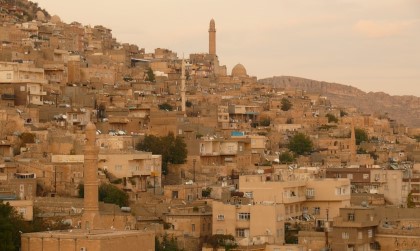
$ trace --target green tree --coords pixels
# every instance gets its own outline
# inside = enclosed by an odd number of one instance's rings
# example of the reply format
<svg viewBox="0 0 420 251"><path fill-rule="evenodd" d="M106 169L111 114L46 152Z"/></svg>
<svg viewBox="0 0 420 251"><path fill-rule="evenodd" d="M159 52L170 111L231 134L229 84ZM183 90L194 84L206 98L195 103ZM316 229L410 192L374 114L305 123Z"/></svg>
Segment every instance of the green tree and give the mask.
<svg viewBox="0 0 420 251"><path fill-rule="evenodd" d="M210 187L208 187L202 190L202 197L208 198L209 197L210 197L212 190L212 188Z"/></svg>
<svg viewBox="0 0 420 251"><path fill-rule="evenodd" d="M343 117L348 115L348 113L346 111L342 110L340 110L340 117Z"/></svg>
<svg viewBox="0 0 420 251"><path fill-rule="evenodd" d="M189 107L187 108L192 107L193 103L192 105L192 102L187 100L185 103L186 107Z"/></svg>
<svg viewBox="0 0 420 251"><path fill-rule="evenodd" d="M118 205L119 207L128 206L129 204L129 197L127 193L126 192L119 189L113 185L111 184L102 184L99 186L98 195L98 200L106 203L110 203ZM79 198L83 198L84 196L84 186L83 184L79 184L78 188L79 188L78 194Z"/></svg>
<svg viewBox="0 0 420 251"><path fill-rule="evenodd" d="M270 118L264 118L260 121L259 125L262 126L269 126L271 122Z"/></svg>
<svg viewBox="0 0 420 251"><path fill-rule="evenodd" d="M357 129L356 127L355 132L356 145L360 145L361 142L367 142L368 140L368 135L365 130L358 128Z"/></svg>
<svg viewBox="0 0 420 251"><path fill-rule="evenodd" d="M291 163L294 162L295 158L294 158L293 154L292 154L289 152L284 152L279 155L279 162L283 164Z"/></svg>
<svg viewBox="0 0 420 251"><path fill-rule="evenodd" d="M160 110L163 110L172 111L173 109L172 105L169 105L171 104L164 102L166 103L160 104L158 106Z"/></svg>
<svg viewBox="0 0 420 251"><path fill-rule="evenodd" d="M160 238L155 237L155 250L158 251L183 251L183 249L179 248L176 239L172 236L170 239L166 233L162 238L161 242L159 239Z"/></svg>
<svg viewBox="0 0 420 251"><path fill-rule="evenodd" d="M236 245L234 236L230 235L219 234L215 234L215 235L210 236L207 241L207 243L214 249L212 250L216 250L220 247L224 247L226 251L236 247L238 245Z"/></svg>
<svg viewBox="0 0 420 251"><path fill-rule="evenodd" d="M290 110L292 107L293 106L290 100L286 98L282 98L281 103L281 110L286 111Z"/></svg>
<svg viewBox="0 0 420 251"><path fill-rule="evenodd" d="M18 250L20 244L18 238L20 238L19 231L15 225L17 221L21 220L19 216L13 208L7 203L0 202L0 250L9 251L13 251Z"/></svg>
<svg viewBox="0 0 420 251"><path fill-rule="evenodd" d="M326 114L327 119L328 117L328 123L337 123L338 121L337 117L332 114L328 113L329 114Z"/></svg>
<svg viewBox="0 0 420 251"><path fill-rule="evenodd" d="M113 185L111 184L101 184L99 188L99 200L108 203L116 204L120 207L128 206L129 204L129 197L127 193L126 192L119 189Z"/></svg>
<svg viewBox="0 0 420 251"><path fill-rule="evenodd" d="M155 82L155 75L152 69L149 67L147 70L145 78L146 81L151 82Z"/></svg>
<svg viewBox="0 0 420 251"><path fill-rule="evenodd" d="M188 153L187 149L186 144L183 138L178 136L176 138L173 133L169 133L167 136L159 137L152 135L146 135L143 141L136 145L136 149L142 151L146 151L151 152L154 154L158 154L162 155L162 171L165 175L167 172L168 163L181 164L185 163Z"/></svg>
<svg viewBox="0 0 420 251"><path fill-rule="evenodd" d="M313 147L313 144L310 138L306 135L302 133L296 133L290 140L288 146L289 150L299 155L305 154L311 152Z"/></svg>

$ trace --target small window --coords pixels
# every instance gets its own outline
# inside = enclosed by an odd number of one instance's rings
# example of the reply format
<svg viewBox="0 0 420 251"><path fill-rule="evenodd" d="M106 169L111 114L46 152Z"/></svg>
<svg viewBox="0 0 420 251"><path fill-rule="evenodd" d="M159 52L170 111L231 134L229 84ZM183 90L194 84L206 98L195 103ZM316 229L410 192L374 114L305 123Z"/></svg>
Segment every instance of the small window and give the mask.
<svg viewBox="0 0 420 251"><path fill-rule="evenodd" d="M223 214L219 214L217 217L217 220L220 221L224 221L224 215Z"/></svg>
<svg viewBox="0 0 420 251"><path fill-rule="evenodd" d="M347 232L342 232L342 239L349 239L349 233Z"/></svg>
<svg viewBox="0 0 420 251"><path fill-rule="evenodd" d="M192 224L192 232L195 232L195 224Z"/></svg>
<svg viewBox="0 0 420 251"><path fill-rule="evenodd" d="M355 220L355 216L354 213L349 213L348 216L348 221L354 221Z"/></svg>
<svg viewBox="0 0 420 251"><path fill-rule="evenodd" d="M250 219L250 213L238 213L238 220L242 220L249 221Z"/></svg>

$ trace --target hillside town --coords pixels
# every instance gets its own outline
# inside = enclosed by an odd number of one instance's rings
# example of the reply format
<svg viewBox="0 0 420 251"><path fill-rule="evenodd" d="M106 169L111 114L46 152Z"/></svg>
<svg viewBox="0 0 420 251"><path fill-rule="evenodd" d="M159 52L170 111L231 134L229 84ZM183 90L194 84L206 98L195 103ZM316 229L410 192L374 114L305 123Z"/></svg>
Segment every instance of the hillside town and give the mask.
<svg viewBox="0 0 420 251"><path fill-rule="evenodd" d="M1 250L41 251L48 250L114 250L204 250L304 251L315 250L420 250L420 125L408 127L388 115L385 109L382 114L367 114L354 107L340 107L322 94L294 87L292 82L285 88L250 75L244 65L223 66L223 55L217 55L216 22L212 18L203 30L209 36L208 52L180 56L170 49L156 48L152 53L133 44L121 42L113 36L111 29L98 25L92 27L76 22L68 24L29 1L22 0L17 2L0 1L0 197L1 205L9 205L28 223L41 220L61 227L30 231L15 229L10 238L17 239L10 249L0 243Z"/></svg>

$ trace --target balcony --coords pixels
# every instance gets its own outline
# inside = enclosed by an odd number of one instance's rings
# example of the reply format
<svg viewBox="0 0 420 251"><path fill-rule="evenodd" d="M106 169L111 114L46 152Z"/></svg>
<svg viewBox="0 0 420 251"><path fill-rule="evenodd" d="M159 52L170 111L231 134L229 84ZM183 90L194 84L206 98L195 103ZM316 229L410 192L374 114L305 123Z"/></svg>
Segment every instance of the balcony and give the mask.
<svg viewBox="0 0 420 251"><path fill-rule="evenodd" d="M220 152L201 152L200 155L203 156L219 156L220 154Z"/></svg>
<svg viewBox="0 0 420 251"><path fill-rule="evenodd" d="M292 197L287 197L283 199L283 203L292 203L303 202L307 199L306 198L305 196L290 196Z"/></svg>
<svg viewBox="0 0 420 251"><path fill-rule="evenodd" d="M1 97L1 99L6 100L15 100L15 95L11 94L2 94Z"/></svg>

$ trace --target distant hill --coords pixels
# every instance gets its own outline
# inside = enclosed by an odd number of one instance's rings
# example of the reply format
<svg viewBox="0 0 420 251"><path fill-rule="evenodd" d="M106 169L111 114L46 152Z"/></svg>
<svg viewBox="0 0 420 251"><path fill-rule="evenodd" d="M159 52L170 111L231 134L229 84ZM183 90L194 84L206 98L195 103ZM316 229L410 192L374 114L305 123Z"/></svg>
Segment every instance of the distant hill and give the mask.
<svg viewBox="0 0 420 251"><path fill-rule="evenodd" d="M38 3L26 0L0 0L0 13L8 15L12 15L16 17L16 21L19 22L23 22L30 21L34 19L36 19L36 13L39 11L43 12L43 13L47 19L51 16L50 15L46 10L39 7Z"/></svg>
<svg viewBox="0 0 420 251"><path fill-rule="evenodd" d="M420 127L420 97L412 96L394 96L381 92L372 92L366 93L354 87L335 83L331 83L289 76L276 76L271 78L260 79L259 82L261 83L273 85L279 88L298 88L313 93L319 93L329 98L334 105L345 107L355 107L366 113L377 114L383 114L388 113L388 115L391 119L395 119L400 123L413 127Z"/></svg>

